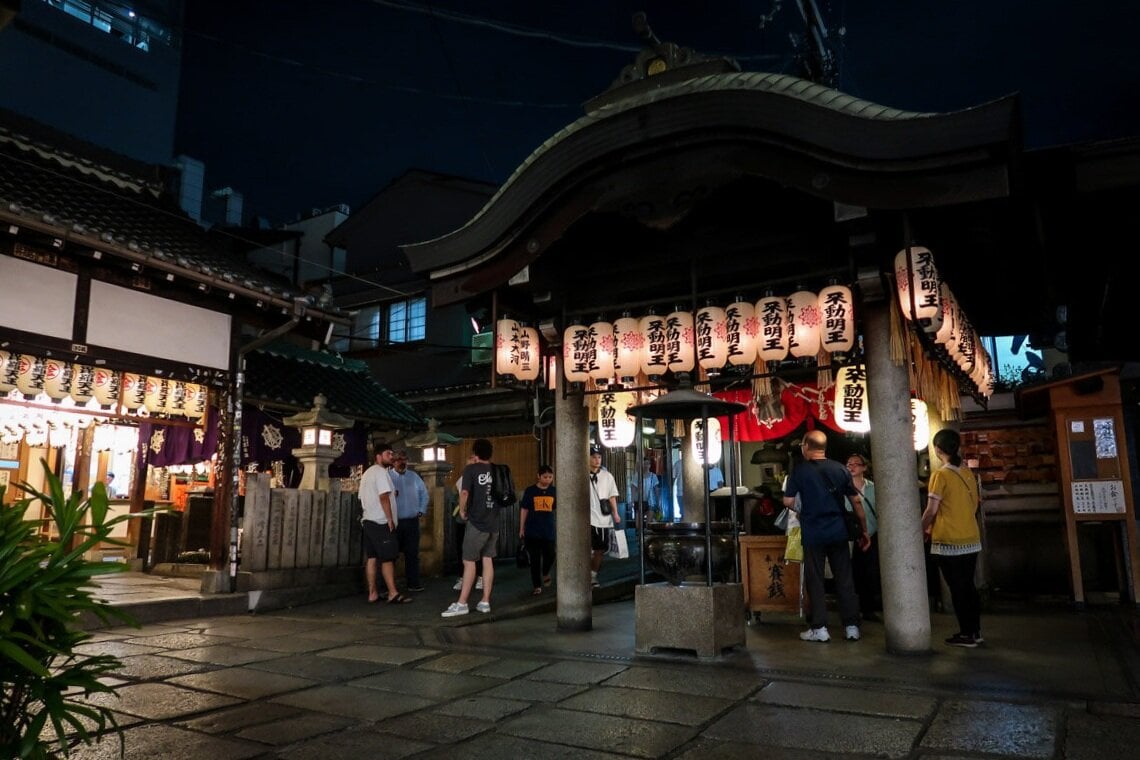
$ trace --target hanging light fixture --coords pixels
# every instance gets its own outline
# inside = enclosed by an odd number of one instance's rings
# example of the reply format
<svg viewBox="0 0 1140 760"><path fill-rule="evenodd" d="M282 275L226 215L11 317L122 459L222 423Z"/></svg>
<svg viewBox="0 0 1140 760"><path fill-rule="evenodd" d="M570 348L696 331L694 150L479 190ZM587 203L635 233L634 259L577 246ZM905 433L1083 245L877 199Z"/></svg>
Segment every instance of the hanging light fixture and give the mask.
<svg viewBox="0 0 1140 760"><path fill-rule="evenodd" d="M722 455L722 443L721 426L718 418L711 416L708 420L708 436L705 435L703 420L699 418L693 419L690 425L690 431L691 453L695 461L712 465L719 463ZM705 450L707 444L707 461L705 457Z"/></svg>
<svg viewBox="0 0 1140 760"><path fill-rule="evenodd" d="M820 337L821 350L831 353L847 353L853 348L855 337L855 316L853 298L850 288L842 284L834 283L823 288L818 295L818 306L822 317Z"/></svg>
<svg viewBox="0 0 1140 760"><path fill-rule="evenodd" d="M947 284L943 282L940 286L940 298L942 306L942 315L934 335L935 342L947 350L955 338L959 316L959 309L956 299L951 292Z"/></svg>
<svg viewBox="0 0 1140 760"><path fill-rule="evenodd" d="M644 340L639 321L626 312L614 322L613 331L615 349L614 356L614 372L619 382L631 382L640 371Z"/></svg>
<svg viewBox="0 0 1140 760"><path fill-rule="evenodd" d="M713 305L707 305L697 310L694 321L695 356L700 367L710 374L717 373L727 363L728 349L726 335L726 313L723 308Z"/></svg>
<svg viewBox="0 0 1140 760"><path fill-rule="evenodd" d="M43 392L54 402L58 403L70 395L71 363L55 358L49 358L44 360Z"/></svg>
<svg viewBox="0 0 1140 760"><path fill-rule="evenodd" d="M895 270L896 284L901 310L905 318L916 323L920 327L929 332L937 332L942 315L941 294L941 280L934 262L933 254L929 249L919 246L907 246L895 256Z"/></svg>
<svg viewBox="0 0 1140 760"><path fill-rule="evenodd" d="M781 362L787 357L789 348L787 299L782 296L776 296L770 293L758 300L755 309L755 316L759 324L759 334L757 344L757 360L765 362Z"/></svg>
<svg viewBox="0 0 1140 760"><path fill-rule="evenodd" d="M596 381L607 382L613 379L614 373L614 345L613 324L600 318L589 327L592 334L595 346L593 363L588 373L590 377Z"/></svg>
<svg viewBox="0 0 1140 760"><path fill-rule="evenodd" d="M641 371L650 378L656 378L664 374L667 368L666 357L666 318L655 314L651 312L640 320L640 330L644 341L641 356Z"/></svg>
<svg viewBox="0 0 1140 760"><path fill-rule="evenodd" d="M542 364L542 359L538 331L536 327L525 326L520 328L518 351L518 364L516 376L521 381L533 381L538 377Z"/></svg>
<svg viewBox="0 0 1140 760"><path fill-rule="evenodd" d="M861 364L841 367L837 375L835 395L835 421L840 428L848 432L865 433L871 429L868 410L867 377L866 367Z"/></svg>
<svg viewBox="0 0 1140 760"><path fill-rule="evenodd" d="M0 394L7 393L17 388L16 381L19 365L18 357L8 351L0 350Z"/></svg>
<svg viewBox="0 0 1140 760"><path fill-rule="evenodd" d="M789 352L793 358L808 359L814 360L819 352L820 342L820 330L822 322L819 306L818 295L810 291L800 290L787 297Z"/></svg>
<svg viewBox="0 0 1140 760"><path fill-rule="evenodd" d="M738 298L725 309L725 328L727 359L729 366L750 366L755 362L757 343L760 331L759 321L756 317L755 306L750 302Z"/></svg>
<svg viewBox="0 0 1140 760"><path fill-rule="evenodd" d="M910 402L912 419L913 443L915 451L921 452L927 448L930 437L930 429L927 404L922 399L912 398Z"/></svg>
<svg viewBox="0 0 1140 760"><path fill-rule="evenodd" d="M93 398L95 369L93 366L76 363L72 365L71 380L68 393L77 405L84 406Z"/></svg>
<svg viewBox="0 0 1140 760"><path fill-rule="evenodd" d="M519 364L518 347L520 324L515 320L508 318L503 318L496 321L495 332L495 372L499 375L508 375L517 377Z"/></svg>
<svg viewBox="0 0 1140 760"><path fill-rule="evenodd" d="M627 414L628 408L635 403L634 394L624 392L605 392L600 395L598 411L598 436L602 445L608 448L625 448L633 442L636 433L635 420Z"/></svg>
<svg viewBox="0 0 1140 760"><path fill-rule="evenodd" d="M150 376L146 376L144 383L144 393L143 406L150 414L156 414L163 413L166 408L166 402L168 391L168 384L166 379Z"/></svg>
<svg viewBox="0 0 1140 760"><path fill-rule="evenodd" d="M665 359L667 368L674 373L691 372L695 365L694 324L693 315L689 312L678 308L668 315L665 322L666 341L665 348Z"/></svg>
<svg viewBox="0 0 1140 760"><path fill-rule="evenodd" d="M45 364L42 358L26 354L21 354L18 359L18 364L16 380L16 387L28 400L32 399L43 391L43 386L45 370Z"/></svg>
<svg viewBox="0 0 1140 760"><path fill-rule="evenodd" d="M595 351L593 338L588 327L581 324L567 326L563 334L563 363L565 379L570 382L584 383L590 378L589 371L593 364Z"/></svg>

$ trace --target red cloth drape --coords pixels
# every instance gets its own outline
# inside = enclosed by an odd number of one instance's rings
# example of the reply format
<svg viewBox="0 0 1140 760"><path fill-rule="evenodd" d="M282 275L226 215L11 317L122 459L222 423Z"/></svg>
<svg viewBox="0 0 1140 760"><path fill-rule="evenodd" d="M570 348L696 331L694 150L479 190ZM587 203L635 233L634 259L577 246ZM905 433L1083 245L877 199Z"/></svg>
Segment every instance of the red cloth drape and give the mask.
<svg viewBox="0 0 1140 760"><path fill-rule="evenodd" d="M737 440L741 442L754 442L780 439L792 433L807 421L810 430L820 423L838 432L844 432L836 424L833 411L835 386L830 386L822 395L822 402L814 384L807 383L796 385L787 385L780 394L784 410L784 418L769 424L762 422L757 418L751 389L738 389L714 392L713 397L748 405L748 409L735 415L735 427ZM728 428L728 417L719 417L721 428L727 436Z"/></svg>

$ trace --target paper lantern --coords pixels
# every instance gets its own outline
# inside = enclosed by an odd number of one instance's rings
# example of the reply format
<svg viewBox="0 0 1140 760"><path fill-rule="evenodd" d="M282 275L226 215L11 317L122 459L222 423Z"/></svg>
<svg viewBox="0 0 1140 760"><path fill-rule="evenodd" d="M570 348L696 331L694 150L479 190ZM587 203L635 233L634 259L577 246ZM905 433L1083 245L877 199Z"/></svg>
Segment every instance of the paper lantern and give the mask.
<svg viewBox="0 0 1140 760"><path fill-rule="evenodd" d="M976 334L971 324L964 314L960 314L960 325L957 335L957 352L953 355L959 368L964 374L969 375L973 373L976 360L976 349L977 345Z"/></svg>
<svg viewBox="0 0 1140 760"><path fill-rule="evenodd" d="M787 357L789 347L787 301L783 296L765 296L758 301L755 308L755 316L759 325L759 333L756 350L758 359L767 362L781 362Z"/></svg>
<svg viewBox="0 0 1140 760"><path fill-rule="evenodd" d="M108 409L118 403L121 384L125 376L104 367L96 367L93 376L93 395L97 403L104 409ZM137 402L128 409L137 409L142 404L142 394L138 393ZM127 405L127 394L124 387L124 405Z"/></svg>
<svg viewBox="0 0 1140 760"><path fill-rule="evenodd" d="M788 337L789 352L793 358L816 358L820 347L820 330L822 323L818 295L806 290L796 292L787 297Z"/></svg>
<svg viewBox="0 0 1140 760"><path fill-rule="evenodd" d="M165 414L170 415L183 415L184 409L185 395L186 391L184 382L175 380L167 380L167 394L164 409Z"/></svg>
<svg viewBox="0 0 1140 760"><path fill-rule="evenodd" d="M590 378L589 371L594 362L595 343L588 327L584 325L579 324L569 326L564 330L563 339L563 365L565 380L572 382L585 382Z"/></svg>
<svg viewBox="0 0 1140 760"><path fill-rule="evenodd" d="M691 454L696 462L705 463L705 447L707 438L708 455L707 464L712 465L716 464L720 461L722 454L722 443L720 422L716 417L708 418L708 437L704 433L703 419L698 418L691 421L690 428Z"/></svg>
<svg viewBox="0 0 1140 760"><path fill-rule="evenodd" d="M718 371L725 366L728 356L728 350L726 332L726 311L718 306L706 306L698 309L694 318L694 335L696 360L700 367L711 372Z"/></svg>
<svg viewBox="0 0 1140 760"><path fill-rule="evenodd" d="M69 395L72 370L70 363L59 359L51 358L44 361L44 368L43 391L53 402L60 402Z"/></svg>
<svg viewBox="0 0 1140 760"><path fill-rule="evenodd" d="M686 311L677 310L670 313L665 319L665 360L667 368L674 373L692 371L695 365L694 324L693 314Z"/></svg>
<svg viewBox="0 0 1140 760"><path fill-rule="evenodd" d="M958 324L959 310L956 299L951 292L948 285L943 282L940 287L940 295L942 307L942 314L938 328L934 334L936 343L948 349L950 343L954 340Z"/></svg>
<svg viewBox="0 0 1140 760"><path fill-rule="evenodd" d="M593 337L595 348L593 364L589 370L589 375L593 380L608 381L614 377L614 339L612 323L607 321L596 321L589 326Z"/></svg>
<svg viewBox="0 0 1140 760"><path fill-rule="evenodd" d="M16 380L16 386L28 399L32 399L43 391L45 368L45 363L42 358L26 354L21 354L18 359L18 364Z"/></svg>
<svg viewBox="0 0 1140 760"><path fill-rule="evenodd" d="M164 413L166 408L166 403L168 392L168 383L166 379L151 376L147 376L144 381L144 389L143 407L149 412L153 414Z"/></svg>
<svg viewBox="0 0 1140 760"><path fill-rule="evenodd" d="M0 393L6 393L17 388L16 382L19 366L18 356L7 351L0 350Z"/></svg>
<svg viewBox="0 0 1140 760"><path fill-rule="evenodd" d="M186 386L186 391L182 414L188 418L193 419L200 419L204 416L208 403L208 388L204 385L189 383Z"/></svg>
<svg viewBox="0 0 1140 760"><path fill-rule="evenodd" d="M518 364L516 376L520 381L532 381L536 379L539 373L542 362L538 330L533 327L522 327L520 330L518 348Z"/></svg>
<svg viewBox="0 0 1140 760"><path fill-rule="evenodd" d="M895 256L895 269L896 287L903 316L928 332L937 332L942 316L941 293L941 280L934 262L933 255L929 249L918 246L907 246Z"/></svg>
<svg viewBox="0 0 1140 760"><path fill-rule="evenodd" d="M613 329L615 350L614 357L614 369L616 377L621 381L628 380L636 377L641 368L641 362L644 340L641 330L639 321L627 315L623 316L614 322Z"/></svg>
<svg viewBox="0 0 1140 760"><path fill-rule="evenodd" d="M601 444L609 448L623 448L629 446L633 441L636 433L635 420L629 416L627 410L634 402L634 395L629 392L607 392L600 394L598 412L598 436Z"/></svg>
<svg viewBox="0 0 1140 760"><path fill-rule="evenodd" d="M849 365L840 368L836 379L835 402L835 416L836 424L845 431L857 433L867 433L870 428L869 412L868 411L867 374L865 365Z"/></svg>
<svg viewBox="0 0 1140 760"><path fill-rule="evenodd" d="M643 339L643 347L641 355L641 371L649 377L658 377L664 374L667 369L666 354L667 335L666 328L666 317L650 314L640 320L640 329Z"/></svg>
<svg viewBox="0 0 1140 760"><path fill-rule="evenodd" d="M921 452L927 448L930 438L930 428L927 404L922 399L912 398L910 402L912 419L913 443L915 451Z"/></svg>
<svg viewBox="0 0 1140 760"><path fill-rule="evenodd" d="M832 284L822 289L817 297L822 320L820 335L820 343L822 350L832 353L846 353L852 349L855 339L855 316L852 292L846 285Z"/></svg>
<svg viewBox="0 0 1140 760"><path fill-rule="evenodd" d="M755 306L750 302L736 301L728 306L725 311L725 328L727 361L730 366L750 366L755 362L757 342L760 331L759 321L756 317Z"/></svg>
<svg viewBox="0 0 1140 760"><path fill-rule="evenodd" d="M86 405L94 396L95 367L76 363L72 365L71 379L69 393L74 402L79 405Z"/></svg>
<svg viewBox="0 0 1140 760"><path fill-rule="evenodd" d="M512 319L501 319L496 322L495 337L495 372L500 375L509 375L517 377L519 365L518 348L519 336L521 328L520 324Z"/></svg>

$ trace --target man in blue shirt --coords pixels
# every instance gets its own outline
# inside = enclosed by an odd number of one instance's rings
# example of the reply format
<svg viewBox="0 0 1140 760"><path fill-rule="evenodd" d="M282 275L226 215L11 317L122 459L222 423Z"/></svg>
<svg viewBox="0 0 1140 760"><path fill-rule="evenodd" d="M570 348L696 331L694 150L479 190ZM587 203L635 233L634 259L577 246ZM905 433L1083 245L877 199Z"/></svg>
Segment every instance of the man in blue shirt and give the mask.
<svg viewBox="0 0 1140 760"><path fill-rule="evenodd" d="M396 451L393 468L389 473L396 494L397 522L397 537L400 549L405 561L405 580L409 591L424 591L420 575L419 547L420 543L420 519L426 511L429 502L429 498L425 483L415 471L408 469L408 456L405 450Z"/></svg>

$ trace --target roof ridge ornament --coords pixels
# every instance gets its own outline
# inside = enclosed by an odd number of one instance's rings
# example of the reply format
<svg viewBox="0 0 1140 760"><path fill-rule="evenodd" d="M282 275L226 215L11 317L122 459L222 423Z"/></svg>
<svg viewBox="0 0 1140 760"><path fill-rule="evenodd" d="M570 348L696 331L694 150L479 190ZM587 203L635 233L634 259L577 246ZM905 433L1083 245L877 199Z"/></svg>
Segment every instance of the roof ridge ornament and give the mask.
<svg viewBox="0 0 1140 760"><path fill-rule="evenodd" d="M739 72L741 67L735 60L722 56L710 56L699 53L691 48L660 40L649 26L646 12L636 12L632 18L633 30L647 44L637 55L633 63L626 65L608 89L585 103L586 112L591 113L615 101L638 95L648 90L711 74Z"/></svg>

